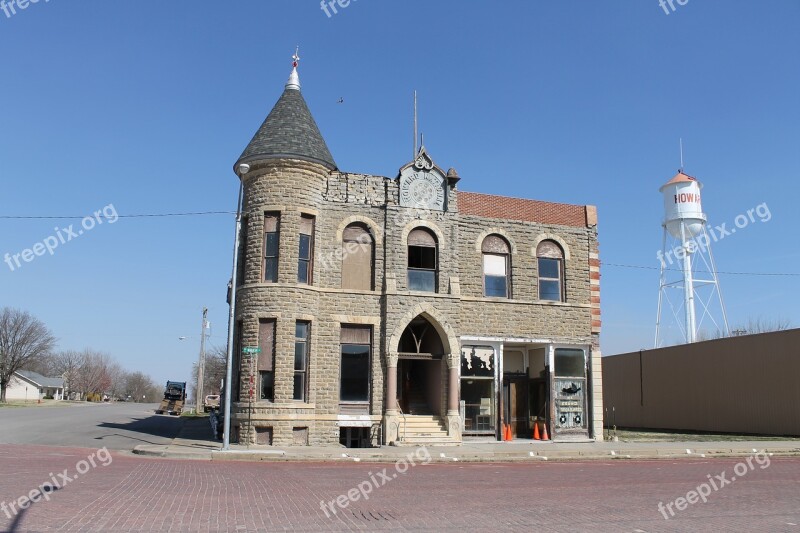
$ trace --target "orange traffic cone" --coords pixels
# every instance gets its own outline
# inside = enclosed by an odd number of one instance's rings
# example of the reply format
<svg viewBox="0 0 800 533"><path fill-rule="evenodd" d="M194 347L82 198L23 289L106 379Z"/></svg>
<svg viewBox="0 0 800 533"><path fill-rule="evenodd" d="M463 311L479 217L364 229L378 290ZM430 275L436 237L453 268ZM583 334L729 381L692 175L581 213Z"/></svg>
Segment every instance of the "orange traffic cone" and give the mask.
<svg viewBox="0 0 800 533"><path fill-rule="evenodd" d="M541 440L540 434L539 431L539 424L537 420L534 424L533 436L533 440Z"/></svg>
<svg viewBox="0 0 800 533"><path fill-rule="evenodd" d="M546 423L543 423L543 427L542 440L545 441L550 440L547 429Z"/></svg>
<svg viewBox="0 0 800 533"><path fill-rule="evenodd" d="M512 441L513 439L513 433L511 425L512 424L508 424L508 441Z"/></svg>
<svg viewBox="0 0 800 533"><path fill-rule="evenodd" d="M511 433L511 429L509 424L505 424L504 427L504 441L508 441L512 440Z"/></svg>

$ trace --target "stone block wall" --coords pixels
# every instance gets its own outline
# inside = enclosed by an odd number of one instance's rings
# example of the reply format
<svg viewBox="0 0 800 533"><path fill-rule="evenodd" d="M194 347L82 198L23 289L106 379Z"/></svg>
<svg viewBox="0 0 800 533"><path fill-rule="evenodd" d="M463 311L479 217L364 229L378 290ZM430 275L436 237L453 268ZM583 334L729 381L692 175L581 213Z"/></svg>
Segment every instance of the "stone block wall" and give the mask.
<svg viewBox="0 0 800 533"><path fill-rule="evenodd" d="M241 322L242 346L257 346L259 318L275 319L275 400L235 403L233 420L242 442L256 443L256 428L271 428L274 446L291 446L302 428L308 428L309 445L337 445L339 437L340 324L370 324L373 328L369 416L378 423L384 413L386 372L390 356L405 326L421 311L441 326L440 336L456 362L460 349L458 338L464 334L527 338L548 338L559 342L596 345L595 354L599 358L599 257L595 230L588 222L586 228L463 215L458 212L457 188L449 186L448 212L400 208L398 182L383 177L333 172L312 163L288 160L253 166L245 178L244 212L246 223L243 259L244 277L237 293L237 321ZM354 291L341 289L342 231L350 222L366 223L374 238L374 291ZM439 293L410 293L407 289L407 234L416 226L428 227L436 234L439 246ZM483 296L481 240L494 232L504 236L512 245L512 299L487 298ZM565 249L566 302L538 301L536 246L543 239L553 239ZM295 321L311 321L308 402L293 401ZM264 215L268 212L280 213L279 273L277 283L263 283ZM297 269L300 219L303 213L315 216L313 283L306 285L297 284ZM253 366L247 358L242 358L240 398L246 401ZM602 400L598 388L601 382L597 371L593 406L596 424L602 425ZM443 369L442 405L446 404L446 373ZM599 359L591 364L592 371L598 369Z"/></svg>

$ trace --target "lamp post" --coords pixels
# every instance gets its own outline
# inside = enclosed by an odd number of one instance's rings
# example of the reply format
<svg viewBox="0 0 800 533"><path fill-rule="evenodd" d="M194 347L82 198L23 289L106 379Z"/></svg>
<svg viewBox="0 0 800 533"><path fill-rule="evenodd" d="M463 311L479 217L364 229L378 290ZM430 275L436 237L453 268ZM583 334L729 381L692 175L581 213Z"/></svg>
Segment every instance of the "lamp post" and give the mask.
<svg viewBox="0 0 800 533"><path fill-rule="evenodd" d="M233 345L234 337L236 297L238 281L237 277L241 228L243 193L243 177L250 169L249 165L243 163L239 168L240 185L235 228L235 232L232 267L228 327L228 340L226 362L226 374L224 392L224 411L223 450L229 450L230 446L232 382L233 364Z"/></svg>

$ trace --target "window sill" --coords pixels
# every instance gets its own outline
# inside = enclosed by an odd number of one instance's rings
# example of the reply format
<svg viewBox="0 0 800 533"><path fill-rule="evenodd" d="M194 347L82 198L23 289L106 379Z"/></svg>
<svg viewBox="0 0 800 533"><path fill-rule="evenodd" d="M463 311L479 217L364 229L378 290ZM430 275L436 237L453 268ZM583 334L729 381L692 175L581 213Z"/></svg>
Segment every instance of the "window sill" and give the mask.
<svg viewBox="0 0 800 533"><path fill-rule="evenodd" d="M591 308L591 303L582 304L570 302L564 302L548 300L542 300L534 299L528 300L509 298L503 298L479 296L462 296L459 298L463 301L507 304L520 305L535 305L578 308Z"/></svg>
<svg viewBox="0 0 800 533"><path fill-rule="evenodd" d="M259 408L285 409L289 410L298 409L314 409L317 407L312 403L302 403L295 401L291 401L294 403L278 403L265 400L261 400L252 403L252 407ZM251 404L247 402L235 402L233 406L244 409L248 408Z"/></svg>

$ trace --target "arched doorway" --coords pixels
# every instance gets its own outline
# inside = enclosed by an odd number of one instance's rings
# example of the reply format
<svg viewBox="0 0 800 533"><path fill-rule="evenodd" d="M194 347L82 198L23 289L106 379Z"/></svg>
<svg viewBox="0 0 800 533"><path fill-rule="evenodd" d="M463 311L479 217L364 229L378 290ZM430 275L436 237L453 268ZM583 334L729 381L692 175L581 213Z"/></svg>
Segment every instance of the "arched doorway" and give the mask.
<svg viewBox="0 0 800 533"><path fill-rule="evenodd" d="M398 348L397 380L398 384L398 404L403 413L411 415L428 415L441 416L445 414L443 408L446 402L444 395L447 387L447 370L444 345L440 336L433 324L423 316L418 316L407 325L401 336Z"/></svg>
<svg viewBox="0 0 800 533"><path fill-rule="evenodd" d="M409 445L457 444L461 442L461 421L458 398L459 344L455 333L434 307L424 302L416 306L401 319L389 341L387 357L385 429L385 442Z"/></svg>

